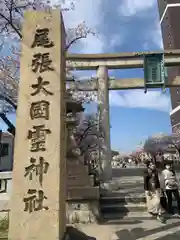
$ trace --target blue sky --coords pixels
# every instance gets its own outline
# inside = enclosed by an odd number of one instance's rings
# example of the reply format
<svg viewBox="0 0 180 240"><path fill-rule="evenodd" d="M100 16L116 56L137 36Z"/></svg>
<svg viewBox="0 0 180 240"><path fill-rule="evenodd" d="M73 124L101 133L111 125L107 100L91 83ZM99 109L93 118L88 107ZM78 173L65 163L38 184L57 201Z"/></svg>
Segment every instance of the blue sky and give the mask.
<svg viewBox="0 0 180 240"><path fill-rule="evenodd" d="M140 0L90 0L86 1L82 0L77 0L75 11L64 15L65 25L68 27L73 27L84 20L86 21L87 25L98 33L96 37L90 35L88 38L80 41L72 47L71 52L80 53L102 53L140 51L158 50L162 48L162 42L157 5L157 0L150 0L146 1ZM110 92L110 110L111 132L111 144L113 149L124 151L130 151L136 149L139 144L149 136L161 132L171 134L171 127L169 115L171 107L171 103L168 91L164 94L159 90L148 91L145 95L143 90L129 90L127 91L116 91ZM121 70L109 71L110 76L120 78L143 77L143 71L138 69L132 70ZM94 72L87 73L87 72L80 72L81 76L94 75ZM14 122L16 117L10 116ZM94 110L91 106L89 109Z"/></svg>
<svg viewBox="0 0 180 240"><path fill-rule="evenodd" d="M95 1L92 0L84 1L79 0L77 6L77 13L74 11L73 19L86 20L87 24L98 32L98 37L89 36L88 38L76 44L71 50L72 52L91 53L103 53L140 51L159 50L163 48L157 5L157 0L150 0L146 1L138 0L96 0L96 5L94 5ZM112 148L122 151L130 151L136 149L139 144L149 136L162 132L169 134L171 133L171 127L169 115L171 108L171 103L168 89L164 95L160 89L156 89L145 94L143 90L116 91L110 92L110 109L111 131L111 142ZM120 70L110 71L109 74L117 78L124 78L143 77L143 73L142 69L134 69L132 70ZM70 22L69 18L65 17L66 23ZM87 72L83 74L86 76ZM94 75L94 72L90 74Z"/></svg>

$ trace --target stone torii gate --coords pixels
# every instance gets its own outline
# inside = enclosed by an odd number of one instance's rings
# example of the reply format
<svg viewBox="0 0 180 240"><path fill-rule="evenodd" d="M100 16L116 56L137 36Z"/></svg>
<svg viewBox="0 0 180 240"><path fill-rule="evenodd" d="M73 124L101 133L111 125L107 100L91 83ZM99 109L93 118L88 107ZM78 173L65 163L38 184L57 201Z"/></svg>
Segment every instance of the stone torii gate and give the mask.
<svg viewBox="0 0 180 240"><path fill-rule="evenodd" d="M108 69L123 69L144 68L144 57L161 53L162 52L135 52L133 53L127 53L105 54L68 54L66 63L67 67L75 68L77 70L97 70L97 77L89 80L85 80L70 82L69 86L72 90L85 91L97 91L99 108L98 107L99 115L99 125L104 137L103 142L104 147L102 149L100 155L100 161L102 165L101 174L101 180L105 182L112 178L111 159L110 132L109 107L109 90L116 90L139 89L145 89L145 83L144 79L137 78L125 79L115 79L109 78L108 73ZM164 54L165 65L170 67L180 65L180 50L172 50L170 51L165 51ZM167 83L165 87L175 87L180 86L180 76L177 76L171 83ZM147 88L157 88L163 85L154 83Z"/></svg>
<svg viewBox="0 0 180 240"><path fill-rule="evenodd" d="M62 16L59 10L54 10L50 13L38 12L34 11L25 13L22 34L23 34L21 59L20 64L20 79L16 126L13 174L13 189L10 204L10 210L9 240L39 240L50 239L52 240L63 239L66 228L66 120L66 106L65 102L66 86L66 65L73 67L78 70L89 70L93 69L97 70L97 80L71 83L71 88L83 91L87 91L98 90L98 95L100 118L100 122L104 137L103 141L104 147L101 154L102 164L102 181L106 182L111 179L111 155L109 121L109 96L108 91L115 89L131 89L144 88L144 84L143 79L129 79L115 80L111 81L108 76L108 69L114 69L137 68L143 67L143 56L150 53L107 54L97 55L78 54L65 56L65 31ZM180 50L175 50L170 52L165 52L165 64L168 66L175 66L180 65ZM180 86L180 77L177 77L171 84L167 84L167 87ZM151 85L151 87L157 87L157 85Z"/></svg>

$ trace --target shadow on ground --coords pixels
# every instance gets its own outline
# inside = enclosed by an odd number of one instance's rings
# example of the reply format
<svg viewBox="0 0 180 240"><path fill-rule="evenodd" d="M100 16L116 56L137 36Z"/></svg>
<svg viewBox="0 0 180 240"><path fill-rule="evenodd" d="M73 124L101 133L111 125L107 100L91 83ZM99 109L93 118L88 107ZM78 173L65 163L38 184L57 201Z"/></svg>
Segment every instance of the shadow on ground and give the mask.
<svg viewBox="0 0 180 240"><path fill-rule="evenodd" d="M68 227L67 227L65 236L63 240L96 240L96 238L89 236L75 228L71 226L70 226Z"/></svg>
<svg viewBox="0 0 180 240"><path fill-rule="evenodd" d="M131 230L125 229L121 230L116 232L117 238L117 240L138 240L142 239L146 237L148 237L148 239L153 239L153 238L150 237L154 234L160 233L166 231L170 231L172 228L179 227L180 225L180 221L178 221L178 222L170 224L164 225L160 227L153 229L149 230L145 230L142 228L135 228ZM159 240L175 240L180 239L180 229L179 231L174 233L170 234L167 232L167 235L162 237L155 237L154 239Z"/></svg>

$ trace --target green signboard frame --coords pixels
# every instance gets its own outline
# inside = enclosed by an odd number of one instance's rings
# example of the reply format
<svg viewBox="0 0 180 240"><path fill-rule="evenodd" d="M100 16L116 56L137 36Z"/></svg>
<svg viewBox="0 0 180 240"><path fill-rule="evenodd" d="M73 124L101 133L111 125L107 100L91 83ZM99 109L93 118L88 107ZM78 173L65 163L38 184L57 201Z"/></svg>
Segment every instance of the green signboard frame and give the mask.
<svg viewBox="0 0 180 240"><path fill-rule="evenodd" d="M149 54L144 56L144 74L145 88L145 92L147 92L147 88L159 88L157 87L163 88L164 91L165 89L165 88L167 80L167 72L164 65L164 54L162 53L158 53L156 54Z"/></svg>

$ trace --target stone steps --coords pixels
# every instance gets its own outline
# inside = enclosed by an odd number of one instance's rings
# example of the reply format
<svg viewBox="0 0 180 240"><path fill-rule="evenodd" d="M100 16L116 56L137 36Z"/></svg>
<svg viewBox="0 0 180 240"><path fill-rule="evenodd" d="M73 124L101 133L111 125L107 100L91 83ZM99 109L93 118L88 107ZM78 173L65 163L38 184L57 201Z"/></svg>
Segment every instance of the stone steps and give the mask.
<svg viewBox="0 0 180 240"><path fill-rule="evenodd" d="M119 190L115 191L103 192L100 197L100 209L103 219L113 220L112 219L112 218L119 219L123 218L126 216L130 216L130 213L138 215L139 213L143 213L145 214L147 212L145 195L143 187L143 182L138 181L134 181L130 180L133 182L125 182L119 184L120 188ZM174 207L177 207L176 202L173 202Z"/></svg>
<svg viewBox="0 0 180 240"><path fill-rule="evenodd" d="M118 213L107 213L109 214L104 213L103 216L103 220L113 223L114 222L116 222L120 220L131 220L132 222L136 220L139 220L139 218L149 219L153 218L146 212L140 212L136 211L138 212L132 212L122 213L116 214Z"/></svg>
<svg viewBox="0 0 180 240"><path fill-rule="evenodd" d="M145 212L147 208L146 209L146 204L144 203L140 203L142 204L113 204L101 205L101 212L104 213L119 213L136 212Z"/></svg>
<svg viewBox="0 0 180 240"><path fill-rule="evenodd" d="M100 201L100 209L102 218L110 224L123 222L127 222L127 223L136 221L141 221L141 219L151 219L152 217L147 213L146 202L143 183L143 169L120 169L122 170L113 169L113 175L115 176L113 180L119 188L115 190L111 189L110 191L101 191ZM174 207L177 207L176 202L173 202ZM179 172L178 177L179 179Z"/></svg>
<svg viewBox="0 0 180 240"><path fill-rule="evenodd" d="M119 197L118 195L114 196L104 196L102 197L101 195L100 204L106 204L104 205L111 204L127 204L131 203L138 204L144 203L146 202L145 195L143 194L139 194L139 196L128 195L126 196L120 195Z"/></svg>
<svg viewBox="0 0 180 240"><path fill-rule="evenodd" d="M122 218L129 215L129 213L135 214L140 213L145 213L147 212L146 201L145 196L137 197L138 196L130 197L126 196L125 198L120 196L115 195L117 196L116 197L112 196L113 197L107 196L101 196L100 199L100 209L103 219L112 219L112 217L116 219L121 218ZM174 200L173 205L175 209L177 206L176 202Z"/></svg>

